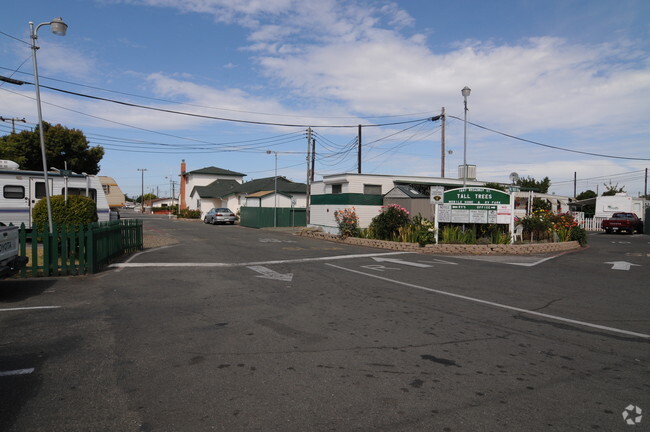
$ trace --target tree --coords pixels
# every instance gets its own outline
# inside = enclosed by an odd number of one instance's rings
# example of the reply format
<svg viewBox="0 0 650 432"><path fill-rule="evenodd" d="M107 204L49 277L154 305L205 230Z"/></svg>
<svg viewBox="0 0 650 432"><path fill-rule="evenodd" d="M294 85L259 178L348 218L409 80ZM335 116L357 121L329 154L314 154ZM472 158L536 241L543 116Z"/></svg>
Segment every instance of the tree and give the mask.
<svg viewBox="0 0 650 432"><path fill-rule="evenodd" d="M604 185L607 190L603 192L602 196L613 196L617 194L618 193L623 193L625 192L624 188L625 186L620 187L619 189L618 184L618 182L616 185L612 185L610 181L610 184L604 183Z"/></svg>
<svg viewBox="0 0 650 432"><path fill-rule="evenodd" d="M144 199L145 203L148 201L150 201L158 198L155 194L151 193L147 193L145 194L144 195ZM140 203L142 202L142 196L140 196L135 199L135 202Z"/></svg>
<svg viewBox="0 0 650 432"><path fill-rule="evenodd" d="M507 192L506 187L505 188L502 184L494 182L486 182L484 185L485 188L489 188L499 190L505 192Z"/></svg>
<svg viewBox="0 0 650 432"><path fill-rule="evenodd" d="M64 169L66 161L68 169L78 173L97 174L100 168L99 164L104 154L104 149L100 146L90 147L88 141L82 131L75 129L69 129L59 124L55 126L43 121L44 135L48 168L54 167L60 169ZM34 131L23 131L19 133L13 133L0 137L0 159L12 160L18 163L20 168L26 170L42 171L43 167L41 152L39 132L37 127Z"/></svg>
<svg viewBox="0 0 650 432"><path fill-rule="evenodd" d="M578 200L582 200L587 199L594 198L598 196L597 193L592 190L586 190L577 195L576 198Z"/></svg>
<svg viewBox="0 0 650 432"><path fill-rule="evenodd" d="M550 178L546 177L541 181L536 181L533 177L528 176L527 178L521 178L515 183L520 186L522 190L531 190L535 192L542 193L547 193L550 187L551 183Z"/></svg>

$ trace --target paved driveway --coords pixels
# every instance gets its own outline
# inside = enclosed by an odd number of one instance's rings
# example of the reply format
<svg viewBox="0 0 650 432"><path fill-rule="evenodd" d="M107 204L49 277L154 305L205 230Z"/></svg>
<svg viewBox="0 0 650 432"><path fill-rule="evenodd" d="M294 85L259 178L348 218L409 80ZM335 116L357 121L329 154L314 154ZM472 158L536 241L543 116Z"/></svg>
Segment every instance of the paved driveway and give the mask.
<svg viewBox="0 0 650 432"><path fill-rule="evenodd" d="M650 262L648 237L592 235L589 249L558 256L474 258L403 254L305 239L279 232L147 218L145 228L178 242L135 255L122 265L92 277L10 282L0 298L0 328L0 371L20 371L0 377L0 429L13 431L44 430L279 431L368 430L403 431L424 430L629 430L622 413L631 404L650 411L648 368L650 327L647 284Z"/></svg>

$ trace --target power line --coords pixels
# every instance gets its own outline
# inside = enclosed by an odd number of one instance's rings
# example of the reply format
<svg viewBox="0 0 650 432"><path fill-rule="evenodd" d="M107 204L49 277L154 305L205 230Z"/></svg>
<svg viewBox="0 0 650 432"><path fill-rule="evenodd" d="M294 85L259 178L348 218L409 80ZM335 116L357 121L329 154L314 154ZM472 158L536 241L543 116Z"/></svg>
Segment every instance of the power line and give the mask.
<svg viewBox="0 0 650 432"><path fill-rule="evenodd" d="M631 160L635 160L650 161L650 158L637 158L620 156L608 155L601 154L576 150L555 146L534 141L526 139L502 132L493 129L474 123L468 121L467 123L479 128L504 136L517 140L530 143L536 145L554 149L563 151L576 153L599 157L618 159ZM463 121L463 119L452 115L448 115L448 117Z"/></svg>
<svg viewBox="0 0 650 432"><path fill-rule="evenodd" d="M306 118L312 118L316 116L286 114L268 113L233 109L196 104L192 104L147 96L114 90L107 89L100 87L87 85L40 75L38 76L43 79L67 84L96 90L155 101L202 108L224 111L241 113L279 117ZM429 114L429 112L420 112L418 113L397 114L389 115L363 116L319 116L317 117L328 119L363 119L411 117ZM12 70L8 68L0 66L0 69ZM26 75L30 75L25 72L17 72Z"/></svg>
<svg viewBox="0 0 650 432"><path fill-rule="evenodd" d="M237 123L270 126L307 128L307 127L338 128L357 128L359 124L351 125L320 125L308 124L290 123L268 122L256 120L249 120L237 119L193 113L154 107L123 101L95 96L44 85L40 85L41 88L46 88L53 91L94 100L108 102L130 107L143 109L166 113L193 117ZM427 119L416 119L404 121L375 124L366 124L360 126L367 127L376 127L400 125L429 120ZM24 84L34 85L33 83L25 81L20 81Z"/></svg>

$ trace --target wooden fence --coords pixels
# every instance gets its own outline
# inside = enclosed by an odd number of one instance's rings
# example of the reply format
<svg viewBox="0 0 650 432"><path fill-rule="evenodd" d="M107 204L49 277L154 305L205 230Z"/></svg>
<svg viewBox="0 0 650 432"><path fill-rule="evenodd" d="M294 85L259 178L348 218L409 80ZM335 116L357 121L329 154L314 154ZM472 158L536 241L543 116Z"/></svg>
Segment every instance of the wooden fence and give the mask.
<svg viewBox="0 0 650 432"><path fill-rule="evenodd" d="M34 225L30 231L22 224L19 231L20 235L20 255L29 257L29 264L18 273L22 277L27 277L92 274L98 272L120 256L124 254L134 252L143 248L143 229L142 220L130 219L96 223L85 225L55 226L51 234L46 226L43 231L39 231Z"/></svg>

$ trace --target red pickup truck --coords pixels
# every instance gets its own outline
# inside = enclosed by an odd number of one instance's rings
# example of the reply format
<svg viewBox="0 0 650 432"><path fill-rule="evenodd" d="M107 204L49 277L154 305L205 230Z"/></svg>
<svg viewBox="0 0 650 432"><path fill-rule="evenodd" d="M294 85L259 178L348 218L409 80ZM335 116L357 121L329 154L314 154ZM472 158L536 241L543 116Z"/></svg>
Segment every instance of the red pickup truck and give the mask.
<svg viewBox="0 0 650 432"><path fill-rule="evenodd" d="M619 232L625 231L632 234L636 231L639 233L643 233L643 221L637 217L635 213L620 212L618 213L614 213L611 218L602 221L601 227L606 233Z"/></svg>

